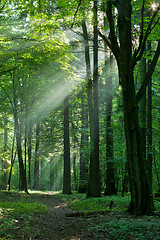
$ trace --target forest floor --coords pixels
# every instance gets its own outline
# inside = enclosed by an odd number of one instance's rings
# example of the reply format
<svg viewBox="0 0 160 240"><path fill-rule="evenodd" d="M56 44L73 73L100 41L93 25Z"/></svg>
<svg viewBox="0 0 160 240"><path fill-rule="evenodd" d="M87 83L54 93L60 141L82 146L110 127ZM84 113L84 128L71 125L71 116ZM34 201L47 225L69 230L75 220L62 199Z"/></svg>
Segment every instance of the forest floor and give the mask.
<svg viewBox="0 0 160 240"><path fill-rule="evenodd" d="M15 203L17 202L17 206L21 206L21 210L16 209L16 214L12 215L10 220L6 218L10 216L7 212L4 216L0 213L0 220L2 223L0 229L0 240L6 240L11 239L15 240L22 239L31 240L35 239L39 240L43 239L44 240L121 240L125 239L130 240L134 239L143 240L160 240L160 216L140 216L138 217L129 215L121 211L115 211L93 212L91 214L77 215L74 211L70 209L66 202L63 201L52 192L42 193L32 193L28 195L11 193L11 195L4 193L0 195L1 204L8 201L14 201L14 207L16 207ZM33 205L34 209L37 207L37 211L33 215L27 211L32 210L32 205ZM39 203L43 205L46 210L41 209L41 205L34 205ZM27 204L32 204L28 206L29 208L27 209Z"/></svg>

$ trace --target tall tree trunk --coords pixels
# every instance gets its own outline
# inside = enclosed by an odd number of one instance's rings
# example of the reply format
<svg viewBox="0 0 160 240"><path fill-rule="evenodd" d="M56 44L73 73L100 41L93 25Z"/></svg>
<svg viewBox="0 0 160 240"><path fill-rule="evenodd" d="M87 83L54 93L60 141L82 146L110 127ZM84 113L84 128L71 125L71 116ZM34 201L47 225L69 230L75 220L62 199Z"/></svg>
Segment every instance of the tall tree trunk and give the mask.
<svg viewBox="0 0 160 240"><path fill-rule="evenodd" d="M140 89L137 94L135 93L134 76L133 72L136 64L142 57L147 39L152 29L153 22L159 10L159 8L156 10L147 27L147 31L144 33L144 28L140 30L140 34L139 45L132 57L132 38L131 15L132 11L131 0L121 0L117 1L107 0L107 7L106 11L109 24L110 32L110 37L108 40L100 31L99 34L110 48L115 56L118 66L120 83L122 87L123 97L124 120L125 124L125 130L127 151L128 161L129 177L131 196L131 202L128 211L139 214L147 214L152 212L154 208L153 198L152 193L151 187L148 179L142 145L140 131L138 113L137 105L141 99L144 94L146 87L150 81L157 62L160 54L160 40L158 40L158 44L155 53ZM117 38L116 33L117 33L115 28L113 12L113 4L116 6L118 14L118 28L119 38ZM143 12L144 6L142 6L142 19L143 17Z"/></svg>
<svg viewBox="0 0 160 240"><path fill-rule="evenodd" d="M86 105L85 102L84 90L82 90L82 95L81 93L82 99L82 111L81 116L82 126L81 137L80 154L80 173L79 186L78 191L79 193L83 193L87 192L87 171L88 173L87 165L89 157L88 150L89 145L88 144L88 133L87 135L88 127L88 110Z"/></svg>
<svg viewBox="0 0 160 240"><path fill-rule="evenodd" d="M146 159L146 90L140 102L139 108L140 112L140 128L141 138L142 150L144 159ZM141 59L140 66L140 83L142 84L145 78L146 72L146 59L144 57Z"/></svg>
<svg viewBox="0 0 160 240"><path fill-rule="evenodd" d="M121 59L118 63L123 95L124 118L125 126L126 142L129 165L131 193L131 202L128 210L135 213L139 214L143 214L150 213L153 209L153 201L152 194L146 171L144 155L143 154L139 123L138 118L138 111L136 102L136 98L134 82L132 60L132 53L131 30L131 5L130 0L125 1L121 0L118 6L118 24L121 55L120 54Z"/></svg>
<svg viewBox="0 0 160 240"><path fill-rule="evenodd" d="M69 97L67 96L64 101L64 166L63 183L63 194L71 194L71 175L70 158L70 147L69 130Z"/></svg>
<svg viewBox="0 0 160 240"><path fill-rule="evenodd" d="M35 150L35 154L34 169L34 178L33 189L38 190L39 188L39 148L40 132L40 123L37 123L36 126L36 137Z"/></svg>
<svg viewBox="0 0 160 240"><path fill-rule="evenodd" d="M15 125L16 139L17 145L18 159L19 163L20 183L19 189L22 190L24 190L28 193L26 177L24 166L22 154L22 148L21 131L20 124L18 118L18 111L17 96L15 82L15 76L13 74L13 89L14 101L13 99L14 107L14 117Z"/></svg>
<svg viewBox="0 0 160 240"><path fill-rule="evenodd" d="M105 195L109 195L116 194L115 182L114 165L113 143L113 132L111 124L112 118L112 104L113 94L112 77L111 73L112 69L112 64L113 58L111 55L108 66L106 63L106 67L110 68L110 71L109 76L106 77L106 182Z"/></svg>
<svg viewBox="0 0 160 240"><path fill-rule="evenodd" d="M88 190L88 194L87 192L88 197L100 197L101 195L100 173L99 166L99 114L98 95L98 37L97 20L98 22L97 15L97 1L94 1L94 7L93 11L94 15L93 17L94 21L93 33L94 31L93 48L93 105L94 103L93 113L93 150L91 145L91 151L93 151L93 154L91 154L90 163L89 179Z"/></svg>
<svg viewBox="0 0 160 240"><path fill-rule="evenodd" d="M11 162L10 173L9 171L8 185L8 191L10 191L11 181L12 171L16 156L17 152L17 148L14 155L14 151L15 139L15 131L14 134L12 146Z"/></svg>
<svg viewBox="0 0 160 240"><path fill-rule="evenodd" d="M32 128L30 125L28 132L28 180L29 188L31 188L31 164L32 150L32 142L31 144L32 136Z"/></svg>
<svg viewBox="0 0 160 240"><path fill-rule="evenodd" d="M75 188L76 192L78 188L77 183L77 177L76 164L76 154L77 153L73 152L73 170L74 178ZM75 145L74 148L75 150Z"/></svg>
<svg viewBox="0 0 160 240"><path fill-rule="evenodd" d="M50 158L50 190L53 191L54 189L54 178L55 180L54 173L54 165L55 167L54 162L54 158L52 155Z"/></svg>
<svg viewBox="0 0 160 240"><path fill-rule="evenodd" d="M7 150L8 146L7 148L8 142L8 121L7 116L4 116L4 147L2 161L2 168L3 172L2 177L2 189L6 189L7 187L7 174L8 164L7 160L8 156Z"/></svg>
<svg viewBox="0 0 160 240"><path fill-rule="evenodd" d="M86 72L86 76L88 83L87 89L88 91L87 98L88 96L88 103L89 119L90 137L90 153L89 160L90 158L90 163L93 162L94 154L94 128L93 111L93 84L91 76L91 69L90 58L89 45L89 41L87 29L85 20L83 20L82 23L83 34L85 46L85 54ZM90 195L90 186L92 183L89 177L88 181L88 185L87 192L88 198Z"/></svg>
<svg viewBox="0 0 160 240"><path fill-rule="evenodd" d="M147 163L146 161L147 170L149 181L151 187L152 189L152 81L150 81L150 83L148 85L148 94L147 111L147 149L148 147L147 152ZM151 43L148 43L148 49L151 53ZM150 63L150 59L148 63L149 65Z"/></svg>

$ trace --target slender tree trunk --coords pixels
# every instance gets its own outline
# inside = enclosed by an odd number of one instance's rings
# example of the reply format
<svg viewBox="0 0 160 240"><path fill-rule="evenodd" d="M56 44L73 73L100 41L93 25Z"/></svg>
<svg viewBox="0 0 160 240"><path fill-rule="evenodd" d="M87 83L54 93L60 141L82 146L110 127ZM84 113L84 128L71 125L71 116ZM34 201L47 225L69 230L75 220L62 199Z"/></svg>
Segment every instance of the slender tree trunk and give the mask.
<svg viewBox="0 0 160 240"><path fill-rule="evenodd" d="M20 183L20 187L19 185L20 190L24 190L28 193L26 177L23 161L22 152L22 146L21 141L22 143L21 136L21 130L19 125L18 115L18 111L17 96L15 84L15 76L13 76L13 90L14 100L13 99L14 106L14 117L15 125L16 139L17 145L18 159L19 163Z"/></svg>
<svg viewBox="0 0 160 240"><path fill-rule="evenodd" d="M80 154L80 174L79 187L78 191L79 193L83 193L87 192L87 171L88 173L87 165L89 157L88 150L88 133L87 135L88 127L88 111L87 107L85 103L85 97L83 91L82 94L82 112L81 116L82 126L81 137Z"/></svg>
<svg viewBox="0 0 160 240"><path fill-rule="evenodd" d="M106 67L110 68L110 71L109 76L106 77L106 184L105 195L109 195L116 194L115 182L114 165L113 143L113 132L111 124L112 118L112 102L113 96L112 77L111 73L112 69L112 64L113 58L111 55L108 66L106 63Z"/></svg>
<svg viewBox="0 0 160 240"><path fill-rule="evenodd" d="M8 155L7 150L8 146L7 148L8 142L8 121L7 116L4 116L4 147L2 161L2 168L3 172L2 177L2 189L6 189L7 187L7 173L8 165L7 161Z"/></svg>
<svg viewBox="0 0 160 240"><path fill-rule="evenodd" d="M127 192L128 192L128 178L127 174L128 170L128 160L127 163L125 165L125 169L124 176L122 180L122 197L124 197L124 193Z"/></svg>
<svg viewBox="0 0 160 240"><path fill-rule="evenodd" d="M150 83L148 85L148 95L147 112L147 149L148 147L147 152L147 164L146 162L148 176L150 185L152 189L152 81L150 81ZM148 43L148 49L151 53L151 43ZM148 63L149 65L150 63L150 59Z"/></svg>
<svg viewBox="0 0 160 240"><path fill-rule="evenodd" d="M76 163L76 154L77 153L73 152L73 168L74 178L75 188L76 192L78 188L77 185L77 176ZM74 147L74 149L75 149L75 148Z"/></svg>
<svg viewBox="0 0 160 240"><path fill-rule="evenodd" d="M71 178L70 155L70 147L69 130L69 97L66 97L64 101L64 166L63 183L63 194L71 194Z"/></svg>
<svg viewBox="0 0 160 240"><path fill-rule="evenodd" d="M83 34L85 47L85 54L86 72L86 76L88 83L87 90L88 88L88 96L87 94L88 99L88 103L89 119L90 137L90 154L89 158L90 160L90 164L93 160L94 156L94 136L94 127L93 110L93 84L91 76L91 67L90 60L89 43L88 34L85 20L83 20L82 23ZM87 195L90 196L90 184L92 184L89 177L88 182Z"/></svg>
<svg viewBox="0 0 160 240"><path fill-rule="evenodd" d="M28 133L28 180L29 188L31 188L31 164L32 150L32 142L31 144L32 137L32 128L30 125Z"/></svg>
<svg viewBox="0 0 160 240"><path fill-rule="evenodd" d="M39 148L40 132L40 123L37 123L36 126L36 136L35 151L35 155L34 170L34 180L33 189L38 190L39 188Z"/></svg>
<svg viewBox="0 0 160 240"><path fill-rule="evenodd" d="M54 189L54 160L53 156L51 156L50 161L50 190L53 191Z"/></svg>

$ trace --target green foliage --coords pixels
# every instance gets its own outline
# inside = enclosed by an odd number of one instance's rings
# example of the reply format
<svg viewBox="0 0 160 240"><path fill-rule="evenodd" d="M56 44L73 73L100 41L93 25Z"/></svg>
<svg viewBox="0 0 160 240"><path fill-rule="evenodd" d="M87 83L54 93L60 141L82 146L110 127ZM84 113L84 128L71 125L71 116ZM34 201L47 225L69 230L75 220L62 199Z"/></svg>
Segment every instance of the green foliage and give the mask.
<svg viewBox="0 0 160 240"><path fill-rule="evenodd" d="M9 237L8 232L8 230L11 234L12 230L14 230L20 227L22 232L22 236L27 234L31 231L31 227L33 231L34 227L30 224L35 218L36 220L36 214L39 213L43 213L47 212L47 207L41 203L30 198L30 196L14 192L15 193L0 192L1 199L4 199L0 201L0 222L1 228L0 237L7 237L7 239L12 238L12 236ZM37 232L36 228L34 232Z"/></svg>
<svg viewBox="0 0 160 240"><path fill-rule="evenodd" d="M130 196L127 196L123 198L119 196L109 196L98 198L85 198L87 197L83 194L73 193L72 195L56 194L56 197L58 197L62 199L64 201L68 203L72 210L77 211L87 212L101 211L108 211L109 209L111 199L113 201L114 201L113 207L113 211L124 211L129 204L130 198Z"/></svg>
<svg viewBox="0 0 160 240"><path fill-rule="evenodd" d="M159 224L159 219L154 217L145 217L140 219L136 219L126 216L115 216L111 214L111 215L106 216L108 217L104 219L104 218L99 221L99 223L95 226L90 227L89 232L94 232L95 237L96 236L101 236L105 233L111 238L119 240L128 239L135 239L140 240L144 239L149 239L149 240L153 239L157 240L160 233Z"/></svg>

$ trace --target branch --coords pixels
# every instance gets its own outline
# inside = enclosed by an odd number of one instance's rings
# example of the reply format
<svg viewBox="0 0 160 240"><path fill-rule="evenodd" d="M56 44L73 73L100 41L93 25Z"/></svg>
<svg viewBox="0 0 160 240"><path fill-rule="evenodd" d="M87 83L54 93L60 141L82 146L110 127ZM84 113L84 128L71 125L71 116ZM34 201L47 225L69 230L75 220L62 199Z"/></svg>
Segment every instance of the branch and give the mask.
<svg viewBox="0 0 160 240"><path fill-rule="evenodd" d="M160 5L154 13L149 24L143 39L144 40L140 42L139 45L138 49L134 52L133 56L132 60L133 59L132 63L133 67L135 66L137 62L141 59L144 51L147 39L149 35L158 22L159 20L158 18L158 21L153 25L155 26L151 27L154 20L157 15L160 8Z"/></svg>
<svg viewBox="0 0 160 240"><path fill-rule="evenodd" d="M73 23L71 25L70 29L73 27L75 20L77 14L81 4L82 0L80 0L78 6L74 15Z"/></svg>
<svg viewBox="0 0 160 240"><path fill-rule="evenodd" d="M105 36L98 30L98 33L99 35L110 49L113 53L114 50L113 47L111 43L107 37Z"/></svg>
<svg viewBox="0 0 160 240"><path fill-rule="evenodd" d="M2 6L0 10L0 14L1 13L5 6L7 2L7 0L6 0L4 4Z"/></svg>
<svg viewBox="0 0 160 240"><path fill-rule="evenodd" d="M142 10L141 15L141 23L142 21L141 28L141 32L139 38L139 46L137 50L136 50L134 54L135 56L136 57L140 50L142 44L143 36L144 33L143 32L144 28L143 30L144 24L144 8L145 0L143 0Z"/></svg>
<svg viewBox="0 0 160 240"><path fill-rule="evenodd" d="M112 51L114 54L117 61L118 63L120 59L120 51L116 35L115 31L115 27L114 20L112 12L112 6L113 2L112 0L108 0L107 3L107 8L106 12L109 24L110 32L110 39L112 47Z"/></svg>
<svg viewBox="0 0 160 240"><path fill-rule="evenodd" d="M138 92L136 96L136 104L138 104L143 96L145 92L147 86L151 80L152 75L154 71L156 65L159 57L160 55L160 41L159 39L158 44L155 54L151 63L149 67L148 72L147 72L144 80L141 86L141 87Z"/></svg>

